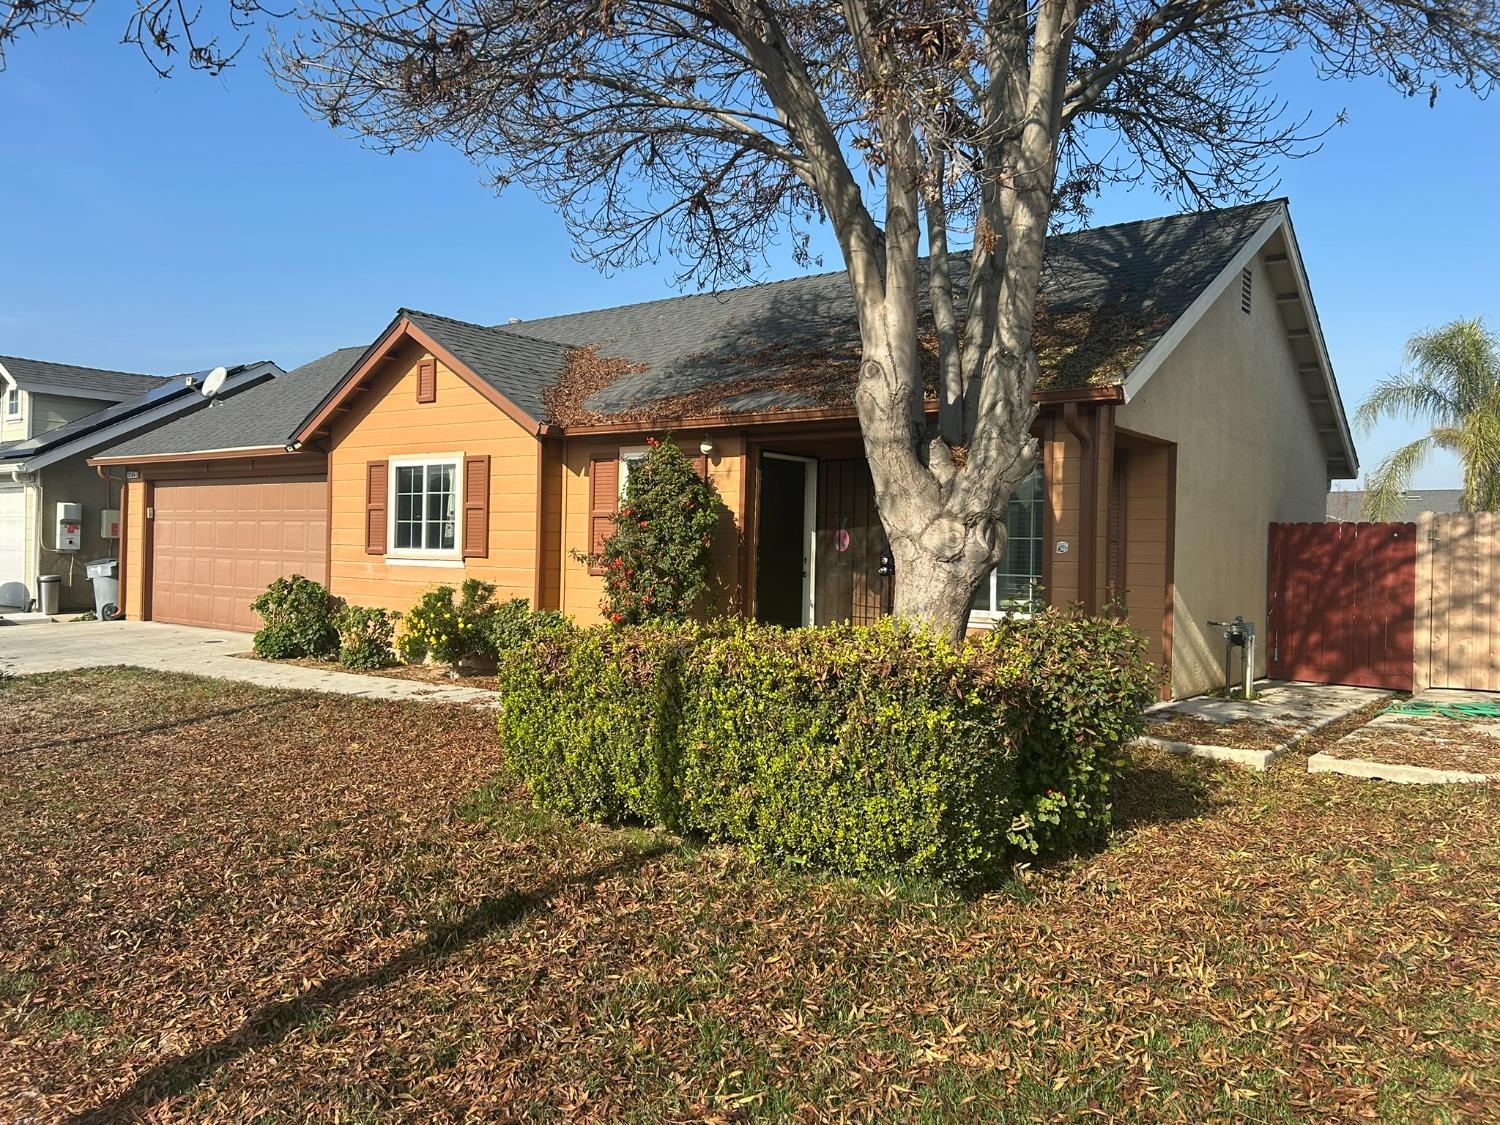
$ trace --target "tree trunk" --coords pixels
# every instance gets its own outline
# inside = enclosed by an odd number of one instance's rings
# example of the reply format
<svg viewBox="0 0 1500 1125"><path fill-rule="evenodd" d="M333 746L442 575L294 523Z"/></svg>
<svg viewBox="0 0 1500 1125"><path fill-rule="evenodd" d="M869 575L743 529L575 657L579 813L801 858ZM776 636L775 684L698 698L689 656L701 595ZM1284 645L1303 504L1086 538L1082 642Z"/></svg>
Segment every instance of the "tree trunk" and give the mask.
<svg viewBox="0 0 1500 1125"><path fill-rule="evenodd" d="M893 612L897 617L917 623L955 642L961 641L966 634L970 607L975 592L988 575L991 565L988 558L976 565L977 552L965 552L957 559L944 558L913 540L903 539L891 545L895 563ZM998 550L1004 550L1005 532L998 530Z"/></svg>

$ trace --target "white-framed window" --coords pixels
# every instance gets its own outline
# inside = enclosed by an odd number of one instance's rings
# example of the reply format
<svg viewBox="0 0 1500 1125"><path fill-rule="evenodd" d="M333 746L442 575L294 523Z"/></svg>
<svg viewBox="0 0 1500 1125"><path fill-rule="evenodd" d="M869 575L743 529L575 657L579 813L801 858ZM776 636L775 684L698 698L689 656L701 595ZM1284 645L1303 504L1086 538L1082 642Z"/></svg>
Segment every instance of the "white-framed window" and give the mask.
<svg viewBox="0 0 1500 1125"><path fill-rule="evenodd" d="M620 447L619 458L620 470L618 476L619 499L623 502L629 477L634 467L645 460L650 450L649 446L642 445L636 446Z"/></svg>
<svg viewBox="0 0 1500 1125"><path fill-rule="evenodd" d="M1042 470L1037 466L1016 491L1008 507L1006 516L1007 540L1003 561L992 572L975 597L970 614L978 623L1015 613L1029 613L1043 602L1041 587L1044 540L1044 499Z"/></svg>
<svg viewBox="0 0 1500 1125"><path fill-rule="evenodd" d="M461 454L446 454L422 458L392 459L390 463L390 524L388 553L397 556L435 558L459 558L462 510L459 500L463 459Z"/></svg>
<svg viewBox="0 0 1500 1125"><path fill-rule="evenodd" d="M21 392L18 386L9 386L5 393L5 405L4 412L6 418L14 419L21 416Z"/></svg>

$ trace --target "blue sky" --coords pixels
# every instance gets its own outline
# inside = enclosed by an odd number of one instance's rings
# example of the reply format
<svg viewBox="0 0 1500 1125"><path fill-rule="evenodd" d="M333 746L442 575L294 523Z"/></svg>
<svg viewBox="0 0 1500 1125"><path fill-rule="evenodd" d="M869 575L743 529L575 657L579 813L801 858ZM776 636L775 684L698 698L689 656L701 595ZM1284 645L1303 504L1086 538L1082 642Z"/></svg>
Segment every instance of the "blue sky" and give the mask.
<svg viewBox="0 0 1500 1125"><path fill-rule="evenodd" d="M159 373L269 357L289 368L339 346L368 342L401 304L486 323L657 298L670 294L671 262L607 277L575 259L557 216L520 189L496 198L472 166L445 149L383 157L307 118L291 97L277 90L253 56L216 79L189 72L159 80L107 19L96 15L94 25L13 43L0 79L0 205L6 218L0 249L0 352ZM1407 335L1460 316L1483 315L1500 325L1496 262L1500 244L1500 104L1445 91L1435 110L1374 84L1319 84L1299 66L1283 73L1282 91L1326 120L1343 107L1351 120L1329 137L1321 154L1283 166L1279 193L1287 194L1345 400L1351 413L1375 380L1396 368ZM1095 218L1103 224L1165 213L1173 207L1145 190L1119 191L1099 201ZM1417 431L1389 424L1357 438L1364 468ZM1454 462L1440 459L1418 477L1420 488L1457 485ZM767 278L797 273L785 248L772 248Z"/></svg>

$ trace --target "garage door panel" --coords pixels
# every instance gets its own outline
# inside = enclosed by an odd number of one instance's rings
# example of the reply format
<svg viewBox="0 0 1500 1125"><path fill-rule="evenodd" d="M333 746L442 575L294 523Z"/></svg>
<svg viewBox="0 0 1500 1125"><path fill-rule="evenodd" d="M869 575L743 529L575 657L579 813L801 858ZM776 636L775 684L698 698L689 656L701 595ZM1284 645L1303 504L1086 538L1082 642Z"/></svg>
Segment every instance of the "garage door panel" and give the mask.
<svg viewBox="0 0 1500 1125"><path fill-rule="evenodd" d="M259 623L248 604L277 577L299 574L326 581L327 484L325 479L272 477L216 482L162 482L155 487L153 528L152 617L161 621L244 630L258 629Z"/></svg>

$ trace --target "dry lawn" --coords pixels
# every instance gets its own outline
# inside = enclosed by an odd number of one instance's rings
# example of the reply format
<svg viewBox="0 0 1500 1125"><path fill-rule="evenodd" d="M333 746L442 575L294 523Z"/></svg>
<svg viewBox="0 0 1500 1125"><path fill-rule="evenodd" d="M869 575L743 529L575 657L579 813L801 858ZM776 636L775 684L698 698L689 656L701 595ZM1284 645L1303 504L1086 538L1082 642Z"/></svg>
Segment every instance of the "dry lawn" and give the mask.
<svg viewBox="0 0 1500 1125"><path fill-rule="evenodd" d="M1299 754L1265 774L1134 751L1118 793L1119 830L1106 852L1021 873L989 896L966 902L931 888L864 885L749 866L734 849L694 847L646 832L569 825L530 809L502 776L490 715L482 710L293 694L115 669L0 683L0 1121L82 1121L807 1120L1165 1121L1496 1120L1500 1098L1500 795L1490 789L1393 787L1304 772Z"/></svg>

